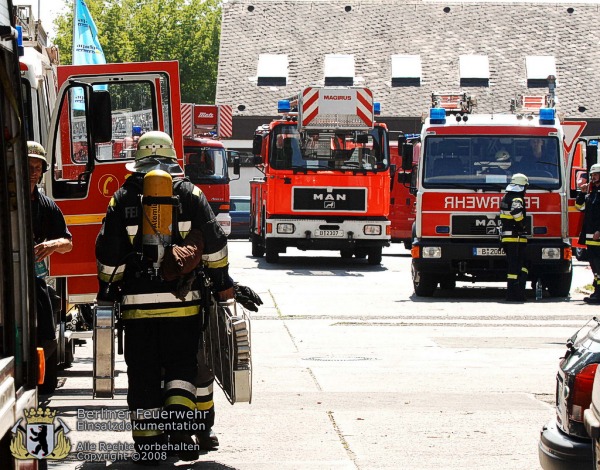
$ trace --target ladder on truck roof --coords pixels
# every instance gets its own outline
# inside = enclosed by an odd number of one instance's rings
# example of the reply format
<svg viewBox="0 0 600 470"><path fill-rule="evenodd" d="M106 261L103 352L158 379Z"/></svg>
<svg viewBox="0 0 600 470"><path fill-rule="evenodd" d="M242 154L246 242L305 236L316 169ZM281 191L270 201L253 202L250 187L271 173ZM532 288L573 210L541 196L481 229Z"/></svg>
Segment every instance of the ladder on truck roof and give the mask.
<svg viewBox="0 0 600 470"><path fill-rule="evenodd" d="M432 102L432 108L440 108L444 109L448 112L457 112L465 114L470 114L477 103L475 98L465 92L433 92L431 96Z"/></svg>

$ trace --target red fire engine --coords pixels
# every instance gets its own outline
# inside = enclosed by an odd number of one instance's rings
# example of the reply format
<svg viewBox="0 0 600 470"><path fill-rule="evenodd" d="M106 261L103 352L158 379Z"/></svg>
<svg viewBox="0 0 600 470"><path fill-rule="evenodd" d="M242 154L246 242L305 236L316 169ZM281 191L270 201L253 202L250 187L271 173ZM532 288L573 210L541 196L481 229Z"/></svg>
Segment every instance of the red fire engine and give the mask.
<svg viewBox="0 0 600 470"><path fill-rule="evenodd" d="M504 190L514 172L527 174L530 184L526 194L528 238L527 258L530 280L542 283L552 296L565 296L569 293L572 275L570 235L568 217L576 214L568 210L575 195L574 173L566 170L572 166L572 145L585 126L584 122L561 122L554 108L554 88L550 80L550 93L544 97L519 97L513 101L512 113L488 115L471 113L476 101L465 93L433 94L429 117L425 119L418 146L404 143L403 148L403 167L415 172L417 209L412 255L412 274L415 293L420 296L432 296L438 284L442 289L454 288L456 281L506 281L506 260L499 242L499 206ZM418 164L413 168L413 152L417 152Z"/></svg>
<svg viewBox="0 0 600 470"><path fill-rule="evenodd" d="M393 167L392 178L390 193L390 210L389 217L391 224L391 241L394 243L403 243L406 249L410 250L412 245L414 223L416 219L416 199L414 193L410 191L411 185L412 171L402 169L402 160L401 149L398 148L397 142L390 142L390 153L391 163ZM420 135L414 134L405 134L402 139L411 142L420 138ZM412 164L418 164L414 160Z"/></svg>
<svg viewBox="0 0 600 470"><path fill-rule="evenodd" d="M61 208L73 237L73 250L69 253L51 258L49 265L50 276L65 277L68 302L78 305L84 319L90 321L98 287L96 275L95 241L111 197L130 173L124 166L133 159L133 153L114 149L121 144L113 138L116 126L122 124L127 128L139 127L143 130L163 130L172 136L179 163L183 167L183 137L181 129L181 112L178 62L165 62L104 64L100 65L58 66L58 99L50 128L48 155L51 170L46 173L45 190Z"/></svg>
<svg viewBox="0 0 600 470"><path fill-rule="evenodd" d="M182 125L184 137L184 168L186 176L204 192L214 213L225 233L229 235L231 231L231 218L229 214L230 195L228 154L233 161L233 173L238 176L240 172L239 158L236 152L227 151L222 141L217 138L232 137L232 111L229 105L206 105L182 104Z"/></svg>
<svg viewBox="0 0 600 470"><path fill-rule="evenodd" d="M390 245L390 223L388 219L390 178L388 133L386 126L374 122L375 107L371 91L366 88L338 88L306 87L296 99L278 101L278 111L282 117L258 128L254 136L253 152L265 177L251 180L251 236L253 256L263 256L266 252L266 262L273 263L289 246L305 250L339 250L343 258L368 258L369 264L381 264L382 247Z"/></svg>

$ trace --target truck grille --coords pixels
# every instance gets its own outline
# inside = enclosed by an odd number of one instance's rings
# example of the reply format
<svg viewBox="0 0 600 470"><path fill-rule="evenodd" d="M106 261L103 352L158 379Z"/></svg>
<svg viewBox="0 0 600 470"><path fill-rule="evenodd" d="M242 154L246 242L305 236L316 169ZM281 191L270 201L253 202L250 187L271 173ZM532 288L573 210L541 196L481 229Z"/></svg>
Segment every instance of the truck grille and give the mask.
<svg viewBox="0 0 600 470"><path fill-rule="evenodd" d="M293 192L292 209L295 211L346 212L366 213L367 207L367 193L366 188L347 188L343 187L339 188L325 187L294 187Z"/></svg>

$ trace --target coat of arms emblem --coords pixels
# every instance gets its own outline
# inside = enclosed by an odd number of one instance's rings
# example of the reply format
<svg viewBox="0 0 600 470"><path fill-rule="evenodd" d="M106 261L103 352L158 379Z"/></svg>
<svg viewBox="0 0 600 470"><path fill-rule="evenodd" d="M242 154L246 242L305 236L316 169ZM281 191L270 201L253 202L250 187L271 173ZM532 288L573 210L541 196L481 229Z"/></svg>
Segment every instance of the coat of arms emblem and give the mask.
<svg viewBox="0 0 600 470"><path fill-rule="evenodd" d="M12 429L13 437L11 441L10 447L12 455L18 459L44 459L57 460L65 458L71 450L71 441L65 436L70 430L60 418L56 418L58 425L55 424L56 411L51 411L50 409L34 408L24 411L26 418L26 426L21 425L22 418L19 419Z"/></svg>

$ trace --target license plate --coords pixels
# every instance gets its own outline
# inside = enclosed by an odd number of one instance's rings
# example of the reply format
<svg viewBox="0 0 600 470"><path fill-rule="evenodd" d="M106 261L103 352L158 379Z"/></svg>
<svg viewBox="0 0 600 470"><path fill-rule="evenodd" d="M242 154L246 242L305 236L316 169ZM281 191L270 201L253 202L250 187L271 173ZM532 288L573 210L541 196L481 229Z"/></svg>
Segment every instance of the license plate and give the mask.
<svg viewBox="0 0 600 470"><path fill-rule="evenodd" d="M473 248L473 252L474 256L504 256L505 254L503 248Z"/></svg>
<svg viewBox="0 0 600 470"><path fill-rule="evenodd" d="M344 235L344 231L342 230L315 230L314 235L314 236L319 237L343 237Z"/></svg>

